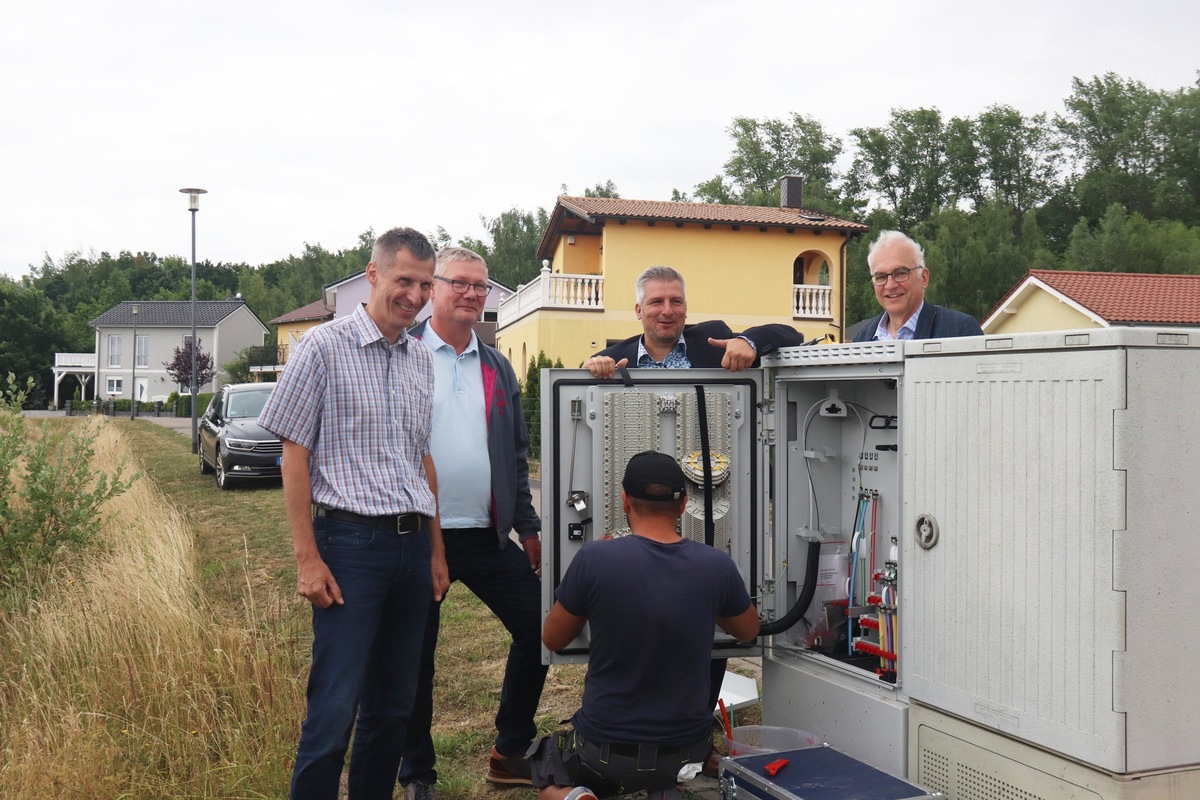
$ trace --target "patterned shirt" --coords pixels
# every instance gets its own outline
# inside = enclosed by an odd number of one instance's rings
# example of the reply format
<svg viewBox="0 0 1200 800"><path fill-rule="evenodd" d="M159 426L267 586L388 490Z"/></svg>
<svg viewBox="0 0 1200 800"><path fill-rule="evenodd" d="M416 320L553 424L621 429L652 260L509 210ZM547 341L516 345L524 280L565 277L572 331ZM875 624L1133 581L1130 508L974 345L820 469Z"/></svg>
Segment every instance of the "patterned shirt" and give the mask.
<svg viewBox="0 0 1200 800"><path fill-rule="evenodd" d="M395 345L389 343L361 304L351 315L320 326L306 333L297 345L258 421L264 428L309 450L313 503L369 516L416 513L432 517L437 509L421 459L430 453L434 372L430 353L422 343L403 333Z"/></svg>
<svg viewBox="0 0 1200 800"><path fill-rule="evenodd" d="M899 329L896 338L892 336L888 327L888 314L881 315L873 341L914 340L918 318L925 304L923 300L915 313L911 315Z"/></svg>
<svg viewBox="0 0 1200 800"><path fill-rule="evenodd" d="M663 368L690 369L692 365L687 354L686 340L682 336L661 362L656 362L644 347L644 337L639 336L636 367L641 368ZM739 335L734 337L748 342L757 354L758 346L745 335Z"/></svg>
<svg viewBox="0 0 1200 800"><path fill-rule="evenodd" d="M671 351L667 353L662 362L656 362L644 347L644 336L638 341L638 355L636 367L641 368L677 368L686 369L691 368L691 363L687 355L686 341L681 337Z"/></svg>

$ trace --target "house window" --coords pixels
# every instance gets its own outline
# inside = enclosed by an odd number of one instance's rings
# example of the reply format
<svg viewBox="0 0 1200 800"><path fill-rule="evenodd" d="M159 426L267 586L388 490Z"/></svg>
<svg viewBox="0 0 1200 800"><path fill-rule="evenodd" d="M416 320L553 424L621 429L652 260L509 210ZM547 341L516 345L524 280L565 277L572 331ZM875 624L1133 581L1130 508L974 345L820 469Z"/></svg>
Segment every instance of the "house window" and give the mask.
<svg viewBox="0 0 1200 800"><path fill-rule="evenodd" d="M108 367L121 367L121 362L122 336L117 334L110 334L108 337Z"/></svg>
<svg viewBox="0 0 1200 800"><path fill-rule="evenodd" d="M137 367L148 367L149 335L137 335L135 345L135 363Z"/></svg>
<svg viewBox="0 0 1200 800"><path fill-rule="evenodd" d="M119 377L107 377L107 393L110 395L119 395L123 394L123 378Z"/></svg>
<svg viewBox="0 0 1200 800"><path fill-rule="evenodd" d="M488 310L484 309L482 321L487 322L494 323L498 321L498 310Z"/></svg>

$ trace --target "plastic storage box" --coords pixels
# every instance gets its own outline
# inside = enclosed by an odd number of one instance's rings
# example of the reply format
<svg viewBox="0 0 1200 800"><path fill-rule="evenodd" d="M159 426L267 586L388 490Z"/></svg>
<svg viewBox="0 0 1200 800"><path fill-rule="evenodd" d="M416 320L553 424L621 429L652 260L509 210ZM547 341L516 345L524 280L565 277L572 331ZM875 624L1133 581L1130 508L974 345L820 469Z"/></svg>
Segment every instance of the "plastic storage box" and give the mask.
<svg viewBox="0 0 1200 800"><path fill-rule="evenodd" d="M732 732L732 738L724 737L726 752L732 757L762 754L809 747L821 744L820 738L811 733L792 728L759 725L735 727Z"/></svg>

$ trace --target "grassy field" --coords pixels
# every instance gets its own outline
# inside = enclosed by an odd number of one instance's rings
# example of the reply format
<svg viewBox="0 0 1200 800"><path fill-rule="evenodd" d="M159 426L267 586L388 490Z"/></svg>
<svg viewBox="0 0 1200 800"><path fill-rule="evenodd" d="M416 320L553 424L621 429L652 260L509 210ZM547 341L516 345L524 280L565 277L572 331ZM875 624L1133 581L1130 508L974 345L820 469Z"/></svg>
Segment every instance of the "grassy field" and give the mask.
<svg viewBox="0 0 1200 800"><path fill-rule="evenodd" d="M113 464L126 452L146 476L113 503L104 532L105 546L62 571L52 590L21 611L0 616L0 797L9 798L284 798L301 720L310 647L309 606L295 594L295 570L279 484L266 483L224 492L200 474L187 437L147 421L108 420L96 461ZM444 605L435 699L435 743L439 758L439 794L447 800L534 800L532 789L494 789L483 780L508 642L502 626L468 591L456 584ZM577 708L584 674L582 666L552 667L537 719L543 732L557 727Z"/></svg>

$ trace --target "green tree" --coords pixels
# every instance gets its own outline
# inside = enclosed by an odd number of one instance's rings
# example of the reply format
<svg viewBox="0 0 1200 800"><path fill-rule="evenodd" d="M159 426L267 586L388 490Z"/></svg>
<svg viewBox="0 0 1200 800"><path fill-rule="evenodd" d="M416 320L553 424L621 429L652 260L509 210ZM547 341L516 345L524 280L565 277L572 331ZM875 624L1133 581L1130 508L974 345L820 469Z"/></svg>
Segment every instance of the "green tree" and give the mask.
<svg viewBox="0 0 1200 800"><path fill-rule="evenodd" d="M534 212L529 212L513 207L490 219L481 216L481 220L490 237L490 243L469 236L459 240L459 244L481 255L487 263L490 277L512 287L527 283L537 275L540 269L536 254L544 231L548 224L548 213L540 207Z"/></svg>
<svg viewBox="0 0 1200 800"><path fill-rule="evenodd" d="M855 191L874 196L895 214L902 229L909 229L945 206L960 190L953 184L966 182L961 179L955 182L947 155L947 128L937 108L893 109L887 126L852 129L851 135L858 147L851 170L851 182Z"/></svg>
<svg viewBox="0 0 1200 800"><path fill-rule="evenodd" d="M1200 149L1196 145L1197 132L1200 132L1200 77L1192 86L1167 95L1155 124L1155 135L1163 142L1164 150L1160 167L1160 180L1156 181L1154 204L1159 216L1169 216L1192 225L1200 225Z"/></svg>
<svg viewBox="0 0 1200 800"><path fill-rule="evenodd" d="M736 117L726 131L734 142L734 151L725 164L723 173L697 185L694 190L696 200L706 202L743 205L778 206L780 199L780 181L785 175L804 176L804 205L809 209L844 214L853 203L841 191L842 176L835 165L843 150L842 140L827 133L821 123L809 116L793 113L790 119ZM685 199L676 189L672 199Z"/></svg>
<svg viewBox="0 0 1200 800"><path fill-rule="evenodd" d="M243 348L236 353L233 359L221 366L221 370L227 383L242 383L249 382L251 378L249 363L250 348Z"/></svg>
<svg viewBox="0 0 1200 800"><path fill-rule="evenodd" d="M1097 220L1113 202L1149 217L1155 216L1155 183L1162 173L1164 147L1158 122L1167 104L1165 93L1148 89L1141 81L1124 79L1111 72L1085 82L1076 77L1072 82L1073 94L1065 100L1066 114L1055 117L1055 123L1071 147L1081 173L1074 186L1085 216Z"/></svg>
<svg viewBox="0 0 1200 800"><path fill-rule="evenodd" d="M607 198L619 199L621 197L614 182L609 178L604 184L598 183L592 188L585 188L584 193L584 197Z"/></svg>
<svg viewBox="0 0 1200 800"><path fill-rule="evenodd" d="M53 396L53 378L51 370L55 362L55 353L73 351L58 314L42 292L35 288L17 283L6 276L0 276L0 374L6 375L11 373L34 382L27 398L38 407L45 408L46 399Z"/></svg>
<svg viewBox="0 0 1200 800"><path fill-rule="evenodd" d="M993 105L980 115L975 127L982 177L991 197L1014 209L1014 230L1019 236L1024 215L1049 199L1057 187L1057 173L1060 149L1052 128L1043 113L1027 118L1011 106Z"/></svg>
<svg viewBox="0 0 1200 800"><path fill-rule="evenodd" d="M557 359L552 363L543 351L539 351L538 355L530 359L521 393L521 402L524 412L530 440L529 455L530 459L540 459L540 411L541 370L545 368L563 368L562 359Z"/></svg>
<svg viewBox="0 0 1200 800"><path fill-rule="evenodd" d="M917 228L916 238L923 242L931 279L927 297L933 302L963 311L981 320L1037 260L1036 252L1038 239L1035 218L1028 219L1026 236L1015 233L1015 210L1005 203L993 200L987 202L973 214L956 208L943 209Z"/></svg>
<svg viewBox="0 0 1200 800"><path fill-rule="evenodd" d="M1137 212L1130 213L1119 204L1113 204L1095 228L1082 219L1074 228L1064 260L1066 268L1093 271L1151 273L1200 274L1200 229L1187 226L1176 220L1149 220Z"/></svg>

